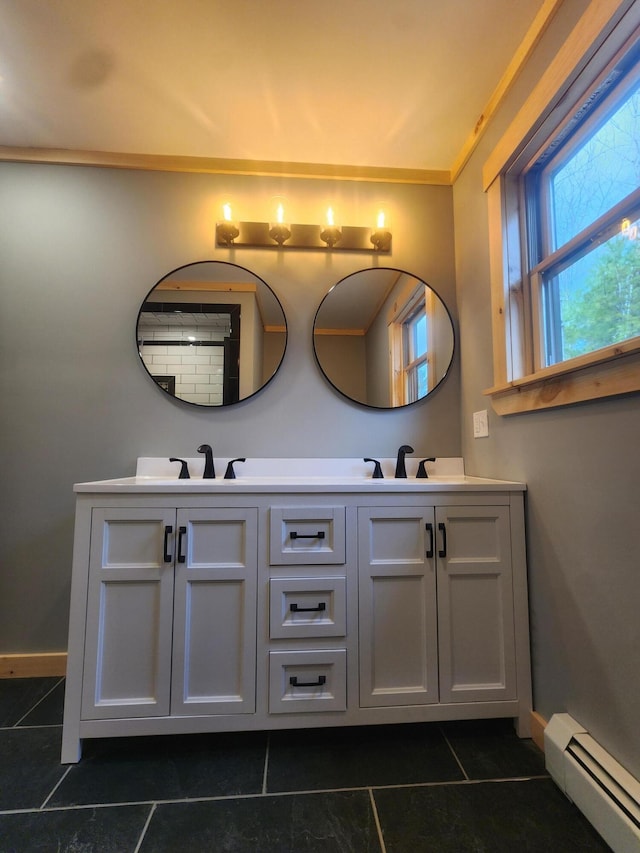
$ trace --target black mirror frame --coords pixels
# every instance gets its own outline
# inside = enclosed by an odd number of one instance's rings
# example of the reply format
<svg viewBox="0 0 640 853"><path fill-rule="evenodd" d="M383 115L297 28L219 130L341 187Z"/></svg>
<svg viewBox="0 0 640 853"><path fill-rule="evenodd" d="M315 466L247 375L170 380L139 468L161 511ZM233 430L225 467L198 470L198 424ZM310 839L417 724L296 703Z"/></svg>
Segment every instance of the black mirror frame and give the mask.
<svg viewBox="0 0 640 853"><path fill-rule="evenodd" d="M426 401L440 388L452 369L457 349L457 338L455 325L448 307L438 292L423 279L405 270L393 267L380 267L376 266L354 271L336 282L324 296L315 313L312 330L313 348L316 363L322 375L333 389L344 398L365 408L380 411L394 411L422 404ZM433 293L438 299L443 307L450 322L452 338L451 356L447 367L442 376L429 392L419 399L399 406L376 406L351 397L337 386L324 370L319 358L315 341L315 330L318 316L325 302L339 285L343 283L353 276L370 271L374 272L378 270L382 270L410 276L430 288Z"/></svg>
<svg viewBox="0 0 640 853"><path fill-rule="evenodd" d="M137 314L135 332L135 343L138 356L146 375L150 377L156 387L173 400L185 405L207 410L217 410L244 403L263 391L273 380L281 368L287 349L289 334L288 324L285 312L281 302L274 290L260 276L243 266L230 262L212 259L187 263L179 266L169 272L156 282L147 293L142 302ZM229 403L223 403L219 405L199 403L186 400L172 393L167 382L158 380L166 380L168 377L157 377L150 373L140 353L138 332L140 317L149 298L158 285L182 270L212 263L242 270L262 284L272 295L281 311L285 329L284 333L285 337L282 354L278 363L270 377L258 388L251 394Z"/></svg>

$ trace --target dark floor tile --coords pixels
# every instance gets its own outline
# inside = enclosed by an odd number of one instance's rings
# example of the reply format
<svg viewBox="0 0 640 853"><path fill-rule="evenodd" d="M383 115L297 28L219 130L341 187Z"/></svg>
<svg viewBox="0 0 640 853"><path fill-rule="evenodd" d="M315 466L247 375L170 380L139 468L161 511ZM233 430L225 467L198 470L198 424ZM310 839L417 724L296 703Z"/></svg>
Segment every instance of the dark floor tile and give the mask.
<svg viewBox="0 0 640 853"><path fill-rule="evenodd" d="M546 775L544 755L531 740L518 738L511 720L487 720L485 721L461 721L442 724L442 729L468 776L471 780L495 779Z"/></svg>
<svg viewBox="0 0 640 853"><path fill-rule="evenodd" d="M262 733L241 733L85 740L82 761L72 767L51 801L51 805L69 805L132 802L200 797L227 796L256 793L262 790L267 737Z"/></svg>
<svg viewBox="0 0 640 853"><path fill-rule="evenodd" d="M145 805L89 809L75 809L0 815L0 852L5 853L76 853L134 853L151 807Z"/></svg>
<svg viewBox="0 0 640 853"><path fill-rule="evenodd" d="M605 853L609 848L577 809L571 804L550 779L514 782L493 782L397 789L375 790L374 795L387 853L460 853L467 850L476 853L547 853L554 851L565 853Z"/></svg>
<svg viewBox="0 0 640 853"><path fill-rule="evenodd" d="M64 700L65 690L65 679L59 681L56 685L42 700L38 702L28 714L20 720L18 726L37 726L62 725L63 719Z"/></svg>
<svg viewBox="0 0 640 853"><path fill-rule="evenodd" d="M65 768L60 763L61 727L46 727L48 728L4 729L0 733L0 810L31 808L39 808L65 772Z"/></svg>
<svg viewBox="0 0 640 853"><path fill-rule="evenodd" d="M267 788L268 792L297 791L460 780L464 778L453 755L437 726L429 724L361 727L280 732L271 735L268 769Z"/></svg>
<svg viewBox="0 0 640 853"><path fill-rule="evenodd" d="M184 804L158 805L147 831L139 853L174 853L178 851L209 851L237 853L345 853L380 853L380 846L369 796L363 791L238 799Z"/></svg>
<svg viewBox="0 0 640 853"><path fill-rule="evenodd" d="M61 680L57 677L50 678L16 678L0 679L0 727L8 727L13 726L26 714Z"/></svg>

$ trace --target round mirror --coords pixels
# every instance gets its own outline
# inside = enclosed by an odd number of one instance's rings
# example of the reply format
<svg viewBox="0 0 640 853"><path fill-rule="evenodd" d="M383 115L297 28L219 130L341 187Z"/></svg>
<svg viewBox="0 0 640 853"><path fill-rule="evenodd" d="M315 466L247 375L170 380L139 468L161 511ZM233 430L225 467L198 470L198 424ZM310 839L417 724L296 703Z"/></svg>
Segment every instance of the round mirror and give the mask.
<svg viewBox="0 0 640 853"><path fill-rule="evenodd" d="M353 401L375 408L394 408L409 405L426 397L444 380L451 366L454 350L454 330L449 312L437 293L424 282L404 271L388 268L374 268L356 272L339 281L324 298L316 313L313 330L315 355L319 366L327 379L338 391Z"/></svg>
<svg viewBox="0 0 640 853"><path fill-rule="evenodd" d="M283 360L287 339L287 329L283 308L271 288L258 276L235 264L218 261L203 261L182 266L162 278L147 295L139 311L137 323L137 345L142 362L154 381L165 393L192 404L206 406L224 406L246 399L260 390L273 378Z"/></svg>

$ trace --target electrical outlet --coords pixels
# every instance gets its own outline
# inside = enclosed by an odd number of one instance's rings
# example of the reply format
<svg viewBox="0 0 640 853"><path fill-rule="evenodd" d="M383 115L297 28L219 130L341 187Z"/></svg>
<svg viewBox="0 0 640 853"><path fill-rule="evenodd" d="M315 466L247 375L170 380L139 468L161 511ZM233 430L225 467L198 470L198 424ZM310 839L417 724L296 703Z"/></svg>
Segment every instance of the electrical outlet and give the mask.
<svg viewBox="0 0 640 853"><path fill-rule="evenodd" d="M473 413L473 432L474 438L488 437L489 433L488 428L488 416L487 409Z"/></svg>

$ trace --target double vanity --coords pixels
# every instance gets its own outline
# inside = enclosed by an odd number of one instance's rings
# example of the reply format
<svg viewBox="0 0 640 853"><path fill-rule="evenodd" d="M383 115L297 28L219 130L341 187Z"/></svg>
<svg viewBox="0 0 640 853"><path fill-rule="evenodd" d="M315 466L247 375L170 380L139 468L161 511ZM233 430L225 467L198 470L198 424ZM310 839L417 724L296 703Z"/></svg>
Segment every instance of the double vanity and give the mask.
<svg viewBox="0 0 640 853"><path fill-rule="evenodd" d="M393 478L394 459L380 460L384 478L372 478L372 465L360 459L249 459L235 465L236 479L222 479L228 460L216 460L218 479L202 478L203 458L187 460L192 479L178 479L179 466L166 459L140 459L135 477L76 484L76 516L62 762L78 762L83 738L379 724L498 717L514 717L519 735L528 736L531 701L523 484L465 476L461 460L440 459L426 464L427 478L415 478L415 460L407 460L407 479Z"/></svg>

